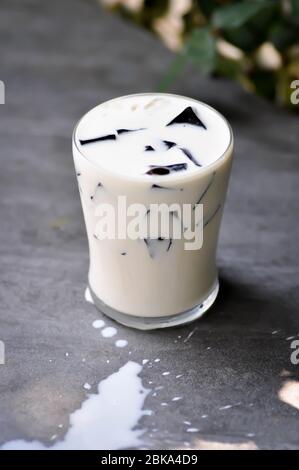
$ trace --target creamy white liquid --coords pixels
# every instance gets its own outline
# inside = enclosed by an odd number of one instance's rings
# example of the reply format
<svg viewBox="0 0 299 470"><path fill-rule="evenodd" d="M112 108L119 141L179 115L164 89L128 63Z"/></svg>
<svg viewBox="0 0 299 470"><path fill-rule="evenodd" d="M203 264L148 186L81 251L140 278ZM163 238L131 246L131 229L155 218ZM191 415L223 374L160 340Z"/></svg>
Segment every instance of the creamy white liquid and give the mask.
<svg viewBox="0 0 299 470"><path fill-rule="evenodd" d="M89 284L94 296L115 310L132 316L145 317L158 317L175 315L200 305L217 288L216 251L221 218L231 165L232 142L231 131L225 119L216 111L194 100L173 95L145 94L116 99L96 107L84 116L75 130L73 148L75 166L88 237L90 254ZM152 240L112 239L98 240L95 231L98 218L95 213L96 207L106 203L116 208L119 196L126 196L128 205L138 203L148 207L152 204L188 204L193 206L199 202L203 205L204 228L202 249L194 251L185 250L185 240ZM202 125L183 123L169 124L187 108L191 108L192 112ZM183 165L184 168L164 174L147 174L154 168L168 167L170 165ZM87 139L95 139L106 135L113 136L113 140L108 140L85 143ZM164 141L175 143L169 149ZM150 146L155 150L145 151L146 146ZM122 128L133 132L118 132Z"/></svg>
<svg viewBox="0 0 299 470"><path fill-rule="evenodd" d="M117 333L117 332L116 328L112 327L108 327L104 328L101 332L102 336L105 338L110 338L116 335Z"/></svg>
<svg viewBox="0 0 299 470"><path fill-rule="evenodd" d="M99 166L124 175L137 176L143 175L149 180L148 172L154 166L166 166L176 164L185 164L187 169L177 171L181 173L199 171L199 165L204 166L213 162L223 154L229 145L230 137L229 129L224 119L214 110L202 104L186 98L176 98L165 96L160 97L139 95L110 101L93 109L84 116L77 127L76 136L77 145L81 152L92 162ZM197 124L181 123L169 124L187 108L189 115L199 119ZM86 142L98 138L104 138L108 136L113 140ZM188 151L195 160L190 160L183 150ZM173 171L170 176L178 173Z"/></svg>
<svg viewBox="0 0 299 470"><path fill-rule="evenodd" d="M87 287L85 290L84 296L86 301L89 303L92 303L93 305L93 300L91 296L90 289Z"/></svg>

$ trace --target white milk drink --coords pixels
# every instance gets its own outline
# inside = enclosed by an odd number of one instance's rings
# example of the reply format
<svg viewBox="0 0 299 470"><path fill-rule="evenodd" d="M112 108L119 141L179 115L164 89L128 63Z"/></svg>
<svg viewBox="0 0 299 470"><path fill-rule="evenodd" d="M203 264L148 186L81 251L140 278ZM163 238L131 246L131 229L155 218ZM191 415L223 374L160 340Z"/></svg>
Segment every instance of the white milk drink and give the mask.
<svg viewBox="0 0 299 470"><path fill-rule="evenodd" d="M158 328L189 322L199 317L213 304L218 292L218 280L216 263L216 252L221 219L231 167L233 140L231 129L224 117L209 106L193 99L175 95L146 93L117 98L95 107L80 120L75 129L73 139L73 150L75 167L89 243L90 263L88 281L93 301L102 312L123 324L142 329ZM144 212L139 214L139 220L149 221L154 204L176 205L179 210L170 210L168 216L174 225L181 227L182 238L174 237L172 230L167 236L159 225L135 239L123 230L133 218L134 211L127 214L126 209L138 203ZM199 225L202 229L202 247L186 249L184 207L188 207L193 221L193 229ZM102 237L99 227L103 227L104 212L111 222L109 237ZM203 211L200 224L194 219L196 204L202 204ZM101 211L109 206L111 211ZM121 234L116 230L121 226Z"/></svg>

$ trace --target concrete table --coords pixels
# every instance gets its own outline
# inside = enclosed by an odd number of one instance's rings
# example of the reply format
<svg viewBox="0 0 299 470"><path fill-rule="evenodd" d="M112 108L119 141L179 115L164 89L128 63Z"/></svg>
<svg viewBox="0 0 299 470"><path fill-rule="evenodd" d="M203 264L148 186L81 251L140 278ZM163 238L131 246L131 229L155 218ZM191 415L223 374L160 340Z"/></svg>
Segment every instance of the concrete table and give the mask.
<svg viewBox="0 0 299 470"><path fill-rule="evenodd" d="M84 298L88 265L87 243L71 155L71 133L76 120L95 104L112 97L129 93L154 90L172 59L171 55L155 38L118 18L103 11L96 2L79 0L41 2L37 0L2 0L0 21L1 79L6 83L6 104L0 106L1 164L0 208L1 220L1 311L0 338L6 345L6 364L0 366L0 442L36 440L48 446L63 439L69 427L69 418L88 398L88 393L97 394L97 384L131 361L143 365L140 375L144 387L150 390L142 407L151 411L134 424L145 432L140 439L142 448L231 448L294 449L299 447L298 416L298 366L291 363L291 343L299 334L298 156L299 117L244 92L234 83L202 78L191 66L171 91L201 99L218 108L232 123L236 141L235 159L222 228L219 255L221 290L218 300L207 316L192 325L165 331L139 332L119 326L108 320L105 325L117 328L117 336L105 339L91 323L102 316ZM129 344L122 349L115 346L116 339L125 339Z"/></svg>

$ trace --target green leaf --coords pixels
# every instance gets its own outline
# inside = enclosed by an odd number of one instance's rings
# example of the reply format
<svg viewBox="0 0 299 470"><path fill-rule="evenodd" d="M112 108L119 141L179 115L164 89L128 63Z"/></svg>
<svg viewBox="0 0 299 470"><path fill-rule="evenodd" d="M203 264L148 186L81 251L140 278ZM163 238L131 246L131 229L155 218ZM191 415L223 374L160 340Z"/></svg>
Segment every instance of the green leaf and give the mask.
<svg viewBox="0 0 299 470"><path fill-rule="evenodd" d="M218 0L197 0L197 3L200 10L205 16L210 17L214 10L218 8L219 8L219 3L216 1Z"/></svg>
<svg viewBox="0 0 299 470"><path fill-rule="evenodd" d="M288 23L285 19L281 19L281 20L273 23L269 31L267 40L274 44L274 46L280 50L283 50L293 44L295 44L298 37L298 29L295 25Z"/></svg>
<svg viewBox="0 0 299 470"><path fill-rule="evenodd" d="M158 86L158 91L162 92L167 91L172 84L182 72L187 59L191 61L195 64L200 67L201 71L206 74L211 73L216 68L217 60L216 41L209 27L203 27L194 30L189 37L181 54L178 54L172 63L167 72Z"/></svg>
<svg viewBox="0 0 299 470"><path fill-rule="evenodd" d="M259 37L246 25L242 27L233 29L229 29L225 31L223 35L226 40L236 46L248 53L254 50L261 42Z"/></svg>
<svg viewBox="0 0 299 470"><path fill-rule="evenodd" d="M242 64L239 62L228 59L219 55L217 59L217 63L216 72L218 74L229 78L236 79L238 78L242 71Z"/></svg>
<svg viewBox="0 0 299 470"><path fill-rule="evenodd" d="M165 75L162 79L158 85L157 90L159 92L166 92L172 84L178 77L183 70L184 67L186 62L186 58L183 54L178 54L175 58L170 66L167 71Z"/></svg>
<svg viewBox="0 0 299 470"><path fill-rule="evenodd" d="M241 27L243 25L257 14L262 12L266 8L271 8L276 7L276 2L272 0L245 0L240 2L224 6L219 8L213 13L212 18L212 24L216 27L225 29L229 29Z"/></svg>
<svg viewBox="0 0 299 470"><path fill-rule="evenodd" d="M199 66L202 72L206 74L210 73L214 70L216 63L217 58L216 43L215 37L214 37L210 28L208 27L194 29L185 46L184 52L185 56L195 64Z"/></svg>

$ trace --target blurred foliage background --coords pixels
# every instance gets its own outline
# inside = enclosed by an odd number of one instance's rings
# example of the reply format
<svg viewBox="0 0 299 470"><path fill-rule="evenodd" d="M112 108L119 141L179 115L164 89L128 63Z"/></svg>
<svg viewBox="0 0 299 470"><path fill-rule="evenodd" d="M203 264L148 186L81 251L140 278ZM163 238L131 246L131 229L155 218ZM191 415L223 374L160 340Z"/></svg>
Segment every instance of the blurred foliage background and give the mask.
<svg viewBox="0 0 299 470"><path fill-rule="evenodd" d="M160 87L164 92L182 71L187 60L199 67L202 73L217 76L224 76L238 81L248 90L285 105L290 105L291 81L299 79L299 0L101 0L104 6L118 13L157 34L168 47L177 53L175 60L165 75ZM295 108L298 112L298 106L291 106Z"/></svg>

